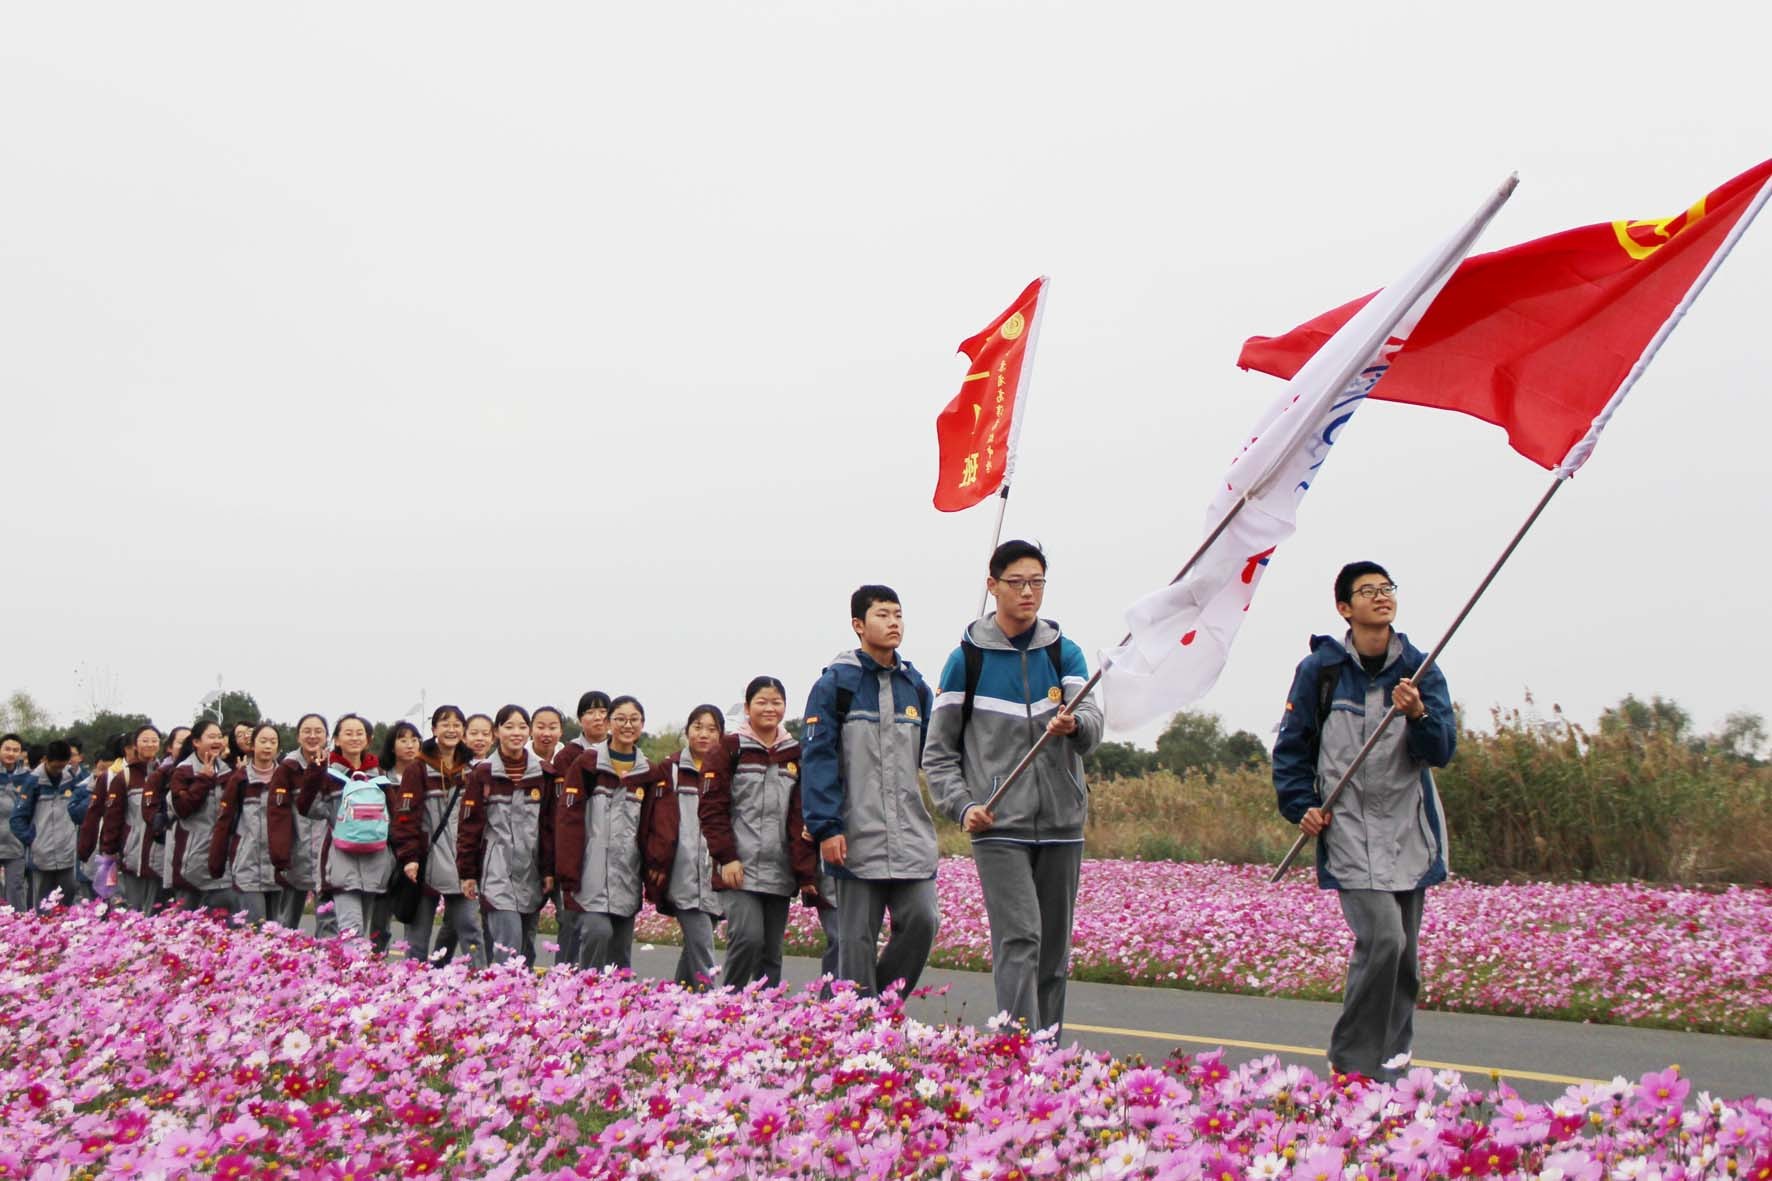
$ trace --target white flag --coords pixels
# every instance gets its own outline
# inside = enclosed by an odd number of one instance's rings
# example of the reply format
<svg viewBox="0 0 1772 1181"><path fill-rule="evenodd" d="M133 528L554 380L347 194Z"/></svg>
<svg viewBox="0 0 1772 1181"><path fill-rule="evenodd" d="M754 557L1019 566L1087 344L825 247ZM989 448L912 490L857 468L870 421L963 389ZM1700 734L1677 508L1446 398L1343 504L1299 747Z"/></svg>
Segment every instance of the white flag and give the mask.
<svg viewBox="0 0 1772 1181"><path fill-rule="evenodd" d="M1302 367L1268 408L1225 477L1206 514L1207 536L1243 501L1241 509L1183 579L1137 601L1127 613L1129 641L1101 655L1104 712L1110 728L1131 729L1201 699L1215 684L1275 547L1294 532L1298 503L1317 477L1337 437L1387 368L1389 361L1516 184L1511 176L1467 224L1364 306Z"/></svg>

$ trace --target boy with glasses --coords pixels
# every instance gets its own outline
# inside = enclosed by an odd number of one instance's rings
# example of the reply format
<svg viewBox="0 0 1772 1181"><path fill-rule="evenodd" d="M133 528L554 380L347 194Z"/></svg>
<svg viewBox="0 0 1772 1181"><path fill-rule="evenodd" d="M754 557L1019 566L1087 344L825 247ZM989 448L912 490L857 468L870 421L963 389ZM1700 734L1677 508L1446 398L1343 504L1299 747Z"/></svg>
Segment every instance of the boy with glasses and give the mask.
<svg viewBox="0 0 1772 1181"><path fill-rule="evenodd" d="M1321 888L1338 890L1342 912L1356 939L1345 988L1343 1010L1332 1034L1328 1055L1333 1069L1387 1081L1397 1078L1411 1053L1413 1010L1419 991L1417 944L1426 888L1446 880L1448 839L1431 769L1447 765L1455 751L1457 726L1445 678L1435 664L1417 685L1414 677L1425 656L1393 628L1398 587L1376 562L1356 562L1343 567L1334 583L1337 610L1349 627L1342 641L1313 635L1310 654L1297 666L1273 753L1273 777L1280 812L1317 841L1317 875ZM1319 806L1393 705L1399 712L1329 813Z"/></svg>
<svg viewBox="0 0 1772 1181"><path fill-rule="evenodd" d="M991 556L987 589L997 605L994 613L971 623L943 669L922 762L936 806L969 832L991 931L993 974L997 1007L1033 1030L1062 1026L1074 910L1082 857L1087 801L1082 760L1102 738L1102 714L1093 696L1083 699L1074 713L1060 716L1058 709L1088 681L1083 651L1039 615L1046 583L1046 557L1037 545L1020 540L1004 542ZM1043 730L1055 736L992 811L986 806L1004 778L1035 744Z"/></svg>

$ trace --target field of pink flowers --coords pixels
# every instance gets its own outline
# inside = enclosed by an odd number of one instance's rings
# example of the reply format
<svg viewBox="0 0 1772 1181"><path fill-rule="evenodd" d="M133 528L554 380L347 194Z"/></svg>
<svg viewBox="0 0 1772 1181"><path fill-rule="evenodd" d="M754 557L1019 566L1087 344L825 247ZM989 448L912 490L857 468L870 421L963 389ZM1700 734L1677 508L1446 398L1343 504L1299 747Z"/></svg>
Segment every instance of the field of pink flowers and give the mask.
<svg viewBox="0 0 1772 1181"><path fill-rule="evenodd" d="M1629 885L1541 884L1490 886L1456 882L1430 890L1420 939L1425 1006L1441 1009L1632 1024L1772 1037L1772 888L1738 888L1717 892ZM1351 942L1334 893L1317 889L1309 872L1294 873L1282 886L1268 886L1265 867L1205 863L1085 861L1077 905L1072 974L1077 979L1314 999L1339 999ZM972 861L944 858L938 877L942 925L933 964L988 971L988 928ZM814 913L796 906L788 935L792 951L816 955L824 943ZM647 912L636 937L668 942L675 925Z"/></svg>
<svg viewBox="0 0 1772 1181"><path fill-rule="evenodd" d="M197 916L100 918L86 907L66 916L0 915L0 1177L333 1178L404 1175L711 1178L916 1177L1020 1179L1070 1176L1292 1181L1481 1176L1597 1181L1712 1177L1772 1181L1772 1100L1694 1096L1675 1070L1570 1091L1543 1105L1419 1068L1393 1087L1328 1077L1266 1059L1231 1069L1214 1054L1150 1065L1054 1046L1014 1030L935 1027L907 1019L894 1000L864 1001L845 989L826 1002L808 992L686 993L667 983L554 969L538 976L512 966L477 975L370 956L359 941L317 943L298 933L229 928Z"/></svg>

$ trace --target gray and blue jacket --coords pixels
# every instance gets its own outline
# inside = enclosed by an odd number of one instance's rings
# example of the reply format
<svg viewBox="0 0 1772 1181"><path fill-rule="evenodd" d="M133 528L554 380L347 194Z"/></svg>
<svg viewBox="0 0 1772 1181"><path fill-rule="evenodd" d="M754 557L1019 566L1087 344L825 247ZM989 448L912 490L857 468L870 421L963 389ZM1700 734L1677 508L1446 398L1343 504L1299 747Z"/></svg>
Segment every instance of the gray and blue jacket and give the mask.
<svg viewBox="0 0 1772 1181"><path fill-rule="evenodd" d="M942 672L923 757L923 768L938 809L959 823L970 806L985 804L1008 773L1033 746L1063 701L1072 697L1089 680L1084 653L1049 620L1037 620L1022 647L1007 638L992 615L972 622L963 639L983 651L970 719L962 726L966 684L966 642L950 655ZM1069 736L1049 742L995 809L995 826L972 837L974 841L1007 841L1028 844L1081 842L1088 808L1082 759L1099 744L1104 726L1100 706L1091 694L1074 711L1078 728ZM1056 667L1047 649L1058 645Z"/></svg>
<svg viewBox="0 0 1772 1181"><path fill-rule="evenodd" d="M29 847L32 867L44 871L64 870L75 867L79 827L90 804L91 776L86 768L66 768L54 780L40 767L31 773L31 778L14 807L9 822L11 833L23 845Z"/></svg>
<svg viewBox="0 0 1772 1181"><path fill-rule="evenodd" d="M938 852L933 822L924 803L918 775L934 697L916 668L900 657L888 668L859 649L838 653L815 684L805 705L801 779L804 823L817 841L844 834L848 848L845 866L827 866L833 877L873 880L920 880L935 877Z"/></svg>
<svg viewBox="0 0 1772 1181"><path fill-rule="evenodd" d="M1446 766L1456 751L1457 725L1446 681L1436 664L1417 685L1427 712L1421 719L1391 724L1336 803L1331 824L1317 840L1317 874L1321 888L1404 892L1444 882L1448 872L1447 833L1431 768ZM1390 707L1396 683L1412 675L1425 658L1402 634L1393 631L1384 665L1376 677L1367 673L1352 649L1351 633L1341 642L1322 635L1311 637L1311 652L1297 667L1273 752L1273 777L1280 813L1294 825L1331 790ZM1325 693L1331 702L1325 716L1320 705Z"/></svg>
<svg viewBox="0 0 1772 1181"><path fill-rule="evenodd" d="M6 818L7 824L0 827L0 862L22 859L25 855L24 845L12 831L11 821L21 797L27 792L35 777L22 756L10 771L0 768L0 815Z"/></svg>

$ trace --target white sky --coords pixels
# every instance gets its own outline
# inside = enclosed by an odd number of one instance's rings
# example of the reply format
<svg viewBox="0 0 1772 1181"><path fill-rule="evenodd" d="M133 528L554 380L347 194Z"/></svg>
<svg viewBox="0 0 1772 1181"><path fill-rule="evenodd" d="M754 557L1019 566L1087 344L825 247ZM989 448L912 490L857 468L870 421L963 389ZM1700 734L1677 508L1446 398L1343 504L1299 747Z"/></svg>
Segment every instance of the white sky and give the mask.
<svg viewBox="0 0 1772 1181"><path fill-rule="evenodd" d="M1772 152L1763 5L1705 14L1656 4L1487 4L1456 21L1432 6L942 3L909 5L14 5L0 8L0 376L7 550L0 692L24 687L66 720L94 702L179 722L219 675L280 717L355 709L388 719L414 702L570 704L584 687L639 693L661 726L705 698L726 705L758 671L783 677L796 707L825 659L848 642L846 595L859 581L891 582L906 600L909 656L933 679L977 599L993 511L934 512L935 417L966 371L953 349L1040 272L1054 276L1007 533L1041 538L1053 559L1046 610L1092 653L1119 638L1125 606L1166 580L1197 540L1209 491L1275 384L1233 367L1243 337L1274 333L1393 278L1516 168L1523 183L1478 250L1608 218L1667 216ZM1738 707L1765 712L1765 470L1772 223L1755 226L1443 660L1455 695L1476 717L1531 693L1585 721L1627 692L1676 696L1707 728ZM1222 682L1202 706L1266 735L1309 633L1336 629L1329 582L1343 560L1380 559L1404 588L1399 624L1426 648L1549 481L1488 426L1444 413L1374 402L1353 423L1269 572Z"/></svg>

